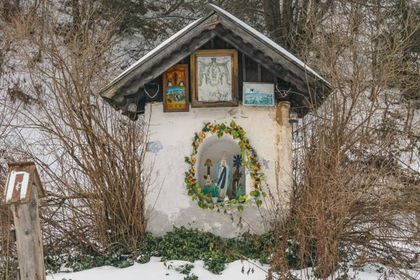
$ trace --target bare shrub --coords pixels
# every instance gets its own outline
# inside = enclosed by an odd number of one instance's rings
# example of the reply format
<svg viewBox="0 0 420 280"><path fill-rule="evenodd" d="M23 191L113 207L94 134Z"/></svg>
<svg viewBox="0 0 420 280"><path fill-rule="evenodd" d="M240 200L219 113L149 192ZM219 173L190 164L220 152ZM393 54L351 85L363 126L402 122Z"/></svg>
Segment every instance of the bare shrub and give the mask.
<svg viewBox="0 0 420 280"><path fill-rule="evenodd" d="M13 159L12 156L13 152L16 148L16 144L12 142L12 138L11 136L13 128L13 121L18 112L20 102L12 103L8 98L6 89L8 84L6 65L8 62L8 53L10 45L10 41L6 40L4 34L0 31L0 196L1 194L0 203L0 279L2 280L13 279L16 274L16 267L17 267L12 227L12 215L8 206L4 205L2 201L6 182L7 168L6 161ZM0 27L2 26L0 21Z"/></svg>
<svg viewBox="0 0 420 280"><path fill-rule="evenodd" d="M16 260L14 241L14 235L12 229L13 220L11 211L10 211L9 206L4 205L1 196L0 203L0 279L2 280L13 279L16 274L16 269L17 265ZM12 106L4 96L0 96L0 195L3 196L6 182L7 169L6 160L11 159L11 155L15 146L10 143L9 135L12 129L12 122L14 117L17 113L18 106Z"/></svg>
<svg viewBox="0 0 420 280"><path fill-rule="evenodd" d="M15 274L16 270L15 253L12 232L12 215L7 206L1 204L0 209L0 279L5 280L12 279ZM3 187L5 183L5 177L2 173L0 180L0 191L3 195Z"/></svg>
<svg viewBox="0 0 420 280"><path fill-rule="evenodd" d="M44 184L48 191L48 197L44 204L43 212L44 231L49 253L71 246L84 250L99 251L111 246L133 250L137 248L138 240L144 236L147 223L144 205L148 184L148 175L143 165L147 135L147 124L143 121L131 122L107 105L96 93L107 81L110 54L115 43L115 22L105 22L100 20L95 11L84 11L76 28L66 28L67 23L45 5L42 11L22 14L15 20L8 31L16 40L16 51L24 60L24 71L30 81L24 89L34 102L19 113L24 123L22 127L27 127L27 153L42 169Z"/></svg>
<svg viewBox="0 0 420 280"><path fill-rule="evenodd" d="M16 270L15 253L12 230L12 226L13 220L11 212L8 206L0 204L0 279L4 280L11 279L15 273ZM4 191L4 187L6 178L6 174L2 166L0 172L0 192L3 196Z"/></svg>
<svg viewBox="0 0 420 280"><path fill-rule="evenodd" d="M275 230L280 242L272 265L287 278L289 268L286 259L285 249L290 238L297 243L300 267L314 266L318 277L327 278L340 268L340 262L351 260L356 267L371 263L380 263L397 270L406 280L414 277L404 273L404 269L415 267L416 257L419 247L419 225L415 218L420 208L420 180L418 171L410 167L411 163L418 161L419 138L418 134L419 120L414 117L416 113L412 103L404 97L404 93L420 87L419 80L414 81L408 73L412 73L417 58L408 52L414 30L418 30L418 23L408 14L403 25L389 20L390 11L377 3L364 4L343 2L337 8L330 20L323 23L322 30L316 29L314 44L306 47L308 60L315 59L319 69L324 69L333 89L332 93L323 105L306 118L296 132L302 141L296 144L295 180L292 192L290 214L286 220L277 219Z"/></svg>

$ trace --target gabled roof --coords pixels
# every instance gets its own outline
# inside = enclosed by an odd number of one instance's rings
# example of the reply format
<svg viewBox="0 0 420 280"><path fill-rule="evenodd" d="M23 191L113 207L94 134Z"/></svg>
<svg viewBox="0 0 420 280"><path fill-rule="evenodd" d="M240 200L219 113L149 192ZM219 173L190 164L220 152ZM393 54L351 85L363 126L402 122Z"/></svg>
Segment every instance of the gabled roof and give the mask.
<svg viewBox="0 0 420 280"><path fill-rule="evenodd" d="M135 76L138 71L135 71L143 66L143 65L150 61L156 60L156 57L162 54L170 45L175 43L183 38L187 34L194 29L207 18L200 18L194 21L182 29L171 36L141 58L129 67L120 74L112 81L100 91L101 96L108 98L112 98L117 92L115 91L119 85L123 85L126 81Z"/></svg>
<svg viewBox="0 0 420 280"><path fill-rule="evenodd" d="M328 82L312 69L308 66L302 61L282 47L272 40L263 34L228 12L213 4L209 4L215 11L225 16L230 19L236 23L242 28L248 32L251 36L255 36L263 42L268 46L272 48L276 51L281 55L288 59L293 63L302 68L309 73L319 79L328 84Z"/></svg>
<svg viewBox="0 0 420 280"><path fill-rule="evenodd" d="M170 67L186 57L215 37L221 38L271 71L276 76L294 85L304 95L313 99L309 92L308 82L318 91L323 91L317 95L321 96L325 94L325 89L329 90L330 84L320 75L295 56L261 33L226 11L212 4L208 5L212 12L208 15L193 22L163 42L120 74L99 93L117 107L121 107L124 97L137 93L138 89L159 76Z"/></svg>
<svg viewBox="0 0 420 280"><path fill-rule="evenodd" d="M129 67L126 69L119 75L109 84L109 86L117 82L122 79L126 76L136 68L140 66L143 63L157 54L167 46L178 38L182 36L186 33L194 26L198 23L199 23L202 18L199 19L194 21L183 28L164 41L137 61Z"/></svg>

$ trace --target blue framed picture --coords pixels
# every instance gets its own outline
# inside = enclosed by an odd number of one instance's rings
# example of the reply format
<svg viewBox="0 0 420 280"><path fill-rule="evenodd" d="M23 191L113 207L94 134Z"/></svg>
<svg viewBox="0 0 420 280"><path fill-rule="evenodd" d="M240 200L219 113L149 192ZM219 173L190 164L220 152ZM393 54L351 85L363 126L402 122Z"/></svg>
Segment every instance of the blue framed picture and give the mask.
<svg viewBox="0 0 420 280"><path fill-rule="evenodd" d="M243 106L275 106L274 88L274 84L270 83L255 83L243 82Z"/></svg>

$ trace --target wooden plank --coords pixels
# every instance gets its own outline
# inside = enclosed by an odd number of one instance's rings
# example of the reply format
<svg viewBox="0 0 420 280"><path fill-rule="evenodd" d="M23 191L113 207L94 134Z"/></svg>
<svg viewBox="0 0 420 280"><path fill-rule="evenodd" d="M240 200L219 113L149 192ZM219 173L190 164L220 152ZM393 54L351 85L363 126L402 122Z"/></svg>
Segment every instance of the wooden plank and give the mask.
<svg viewBox="0 0 420 280"><path fill-rule="evenodd" d="M241 104L243 97L242 99L243 85L243 58L242 53L238 52L238 72L237 70L238 76L238 104Z"/></svg>
<svg viewBox="0 0 420 280"><path fill-rule="evenodd" d="M217 37L216 37L213 39L215 43L214 44L213 49L226 49L230 47L228 46L227 46L226 42Z"/></svg>
<svg viewBox="0 0 420 280"><path fill-rule="evenodd" d="M258 75L257 71L258 63L252 59L248 57L247 60L246 66L247 76L247 82L257 82L258 80Z"/></svg>
<svg viewBox="0 0 420 280"><path fill-rule="evenodd" d="M131 82L132 79L141 75L146 70L151 68L161 60L165 57L178 50L180 46L187 44L194 38L201 34L204 31L209 31L209 27L207 25L211 22L211 18L215 13L211 13L203 20L198 25L193 27L184 34L162 49L140 65L136 67L130 72L120 79L106 88L104 90L101 94L103 97L110 98L118 94L120 88L124 85ZM136 92L137 91L132 92L126 94L132 94ZM166 68L171 67L168 64Z"/></svg>
<svg viewBox="0 0 420 280"><path fill-rule="evenodd" d="M218 28L213 31L219 36L236 48L245 54L250 58L256 62L260 64L264 65L268 67L271 66L275 69L267 69L275 74L281 76L286 74L287 72L286 68L277 66L273 64L273 60L270 58L265 56L261 51L257 51L258 49L254 46L248 43L243 41L240 37L236 35L231 32Z"/></svg>
<svg viewBox="0 0 420 280"><path fill-rule="evenodd" d="M13 214L16 233L18 260L19 260L20 280L45 280L45 272L43 254L41 229L40 226L39 212L38 189L33 186L31 200L29 203L12 205L11 209Z"/></svg>
<svg viewBox="0 0 420 280"><path fill-rule="evenodd" d="M140 77L134 77L125 87L121 88L120 93L124 95L129 95L137 93L138 89L148 82L156 78L162 74L169 67L177 63L190 55L190 53L198 49L210 40L215 37L215 33L208 31L202 33L200 37L195 38L182 46L177 46L179 50L174 53L167 53L167 56L159 62L155 60L155 64L151 65L149 70L143 73L139 72Z"/></svg>
<svg viewBox="0 0 420 280"><path fill-rule="evenodd" d="M245 81L246 83L247 79L246 63L246 57L244 53L241 54L242 58L242 73L243 81Z"/></svg>
<svg viewBox="0 0 420 280"><path fill-rule="evenodd" d="M308 92L308 88L306 83L298 78L283 67L278 64L271 62L269 58L265 57L261 51L255 51L255 48L247 47L245 42L241 41L239 37L230 32L224 32L219 29L215 29L215 32L225 40L239 50L244 53L258 63L258 64L267 65L267 70L271 72L274 76L278 76L286 81L293 83L299 91Z"/></svg>
<svg viewBox="0 0 420 280"><path fill-rule="evenodd" d="M266 67L261 67L261 82L268 83L275 83L275 77L271 72L266 69Z"/></svg>
<svg viewBox="0 0 420 280"><path fill-rule="evenodd" d="M245 42L247 42L251 44L273 59L276 62L282 65L295 74L295 75L300 76L305 75L305 71L290 60L276 50L248 32L248 31L241 28L238 28L238 24L234 22L229 18L221 14L222 22L223 26L230 30L234 31L237 36L241 38ZM311 81L315 78L310 74L308 74Z"/></svg>

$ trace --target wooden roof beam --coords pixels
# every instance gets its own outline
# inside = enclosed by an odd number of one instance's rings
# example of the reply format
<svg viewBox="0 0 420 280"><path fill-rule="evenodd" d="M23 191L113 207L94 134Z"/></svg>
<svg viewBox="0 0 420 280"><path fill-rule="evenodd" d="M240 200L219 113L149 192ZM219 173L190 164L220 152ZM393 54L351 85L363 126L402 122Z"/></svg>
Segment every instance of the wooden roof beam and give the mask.
<svg viewBox="0 0 420 280"><path fill-rule="evenodd" d="M128 82L118 91L118 95L130 95L134 94L143 86L147 83L156 78L166 71L168 69L168 65L173 65L177 63L181 60L189 56L191 52L195 51L214 37L216 35L211 31L207 30L204 31L198 36L194 38L190 41L178 46L175 51L166 53L166 56L161 59L154 64L147 70L138 76L134 77Z"/></svg>

